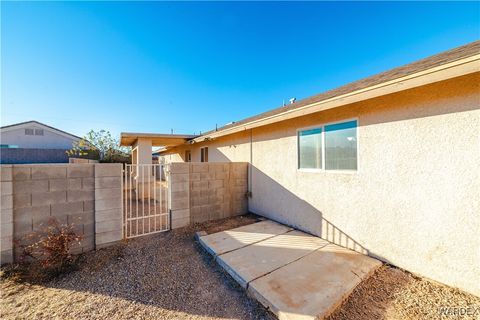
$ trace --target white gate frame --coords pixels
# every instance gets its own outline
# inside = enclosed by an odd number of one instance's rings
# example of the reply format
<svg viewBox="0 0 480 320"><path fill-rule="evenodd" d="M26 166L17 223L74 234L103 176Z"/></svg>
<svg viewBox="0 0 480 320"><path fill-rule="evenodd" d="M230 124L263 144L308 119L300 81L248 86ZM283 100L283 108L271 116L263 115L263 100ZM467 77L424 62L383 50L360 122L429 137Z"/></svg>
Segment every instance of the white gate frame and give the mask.
<svg viewBox="0 0 480 320"><path fill-rule="evenodd" d="M126 164L124 169L122 199L123 208L124 238L132 238L167 231L171 229L170 195L168 184L168 171L163 174L164 164ZM165 180L161 179L165 176Z"/></svg>

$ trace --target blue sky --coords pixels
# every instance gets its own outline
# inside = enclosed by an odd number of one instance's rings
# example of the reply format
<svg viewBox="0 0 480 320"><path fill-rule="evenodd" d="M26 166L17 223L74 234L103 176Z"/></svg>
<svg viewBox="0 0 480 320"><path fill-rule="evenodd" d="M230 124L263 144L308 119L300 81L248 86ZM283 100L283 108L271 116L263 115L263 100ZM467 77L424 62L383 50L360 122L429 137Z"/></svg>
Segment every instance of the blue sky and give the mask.
<svg viewBox="0 0 480 320"><path fill-rule="evenodd" d="M91 129L106 129L117 135L122 131L153 132L197 133L277 107L290 97L304 98L370 75L476 40L480 38L479 4L475 2L452 3L442 2L351 3L345 2L179 2L175 3L165 2L1 2L1 125L34 119L82 136Z"/></svg>

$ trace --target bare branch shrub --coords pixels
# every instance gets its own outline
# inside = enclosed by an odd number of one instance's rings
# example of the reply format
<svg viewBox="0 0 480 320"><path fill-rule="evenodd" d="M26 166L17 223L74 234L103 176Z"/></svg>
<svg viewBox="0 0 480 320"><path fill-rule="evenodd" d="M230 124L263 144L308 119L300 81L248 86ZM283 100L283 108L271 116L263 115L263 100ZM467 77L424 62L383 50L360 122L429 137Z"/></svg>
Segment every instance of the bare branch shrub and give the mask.
<svg viewBox="0 0 480 320"><path fill-rule="evenodd" d="M75 265L77 257L71 253L72 246L76 243L80 243L83 237L75 232L73 224L60 224L56 219L52 218L48 222L47 226L40 230L27 235L21 242L29 244L21 246L23 250L22 255L22 265L28 265L30 275L34 274L38 277L45 277L49 278L60 274L68 270Z"/></svg>

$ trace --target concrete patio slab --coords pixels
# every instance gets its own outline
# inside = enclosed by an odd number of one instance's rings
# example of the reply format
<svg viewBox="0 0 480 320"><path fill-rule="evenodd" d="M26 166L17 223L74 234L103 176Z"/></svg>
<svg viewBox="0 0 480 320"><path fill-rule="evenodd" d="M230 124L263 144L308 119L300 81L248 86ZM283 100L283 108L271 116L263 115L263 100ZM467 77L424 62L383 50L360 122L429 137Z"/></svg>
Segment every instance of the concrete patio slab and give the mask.
<svg viewBox="0 0 480 320"><path fill-rule="evenodd" d="M213 234L200 237L199 242L210 254L217 256L252 244L292 230L293 229L270 220L266 220L260 222Z"/></svg>
<svg viewBox="0 0 480 320"><path fill-rule="evenodd" d="M367 278L375 269L381 265L380 261L335 245L330 244L302 258L253 281L248 285L248 291L260 302L274 313L280 319L323 319L336 309L341 303L362 280Z"/></svg>
<svg viewBox="0 0 480 320"><path fill-rule="evenodd" d="M313 236L297 230L294 230L253 244L218 256L217 261L242 287L246 288L248 283L262 276L301 258L311 253L316 250L329 244L326 240Z"/></svg>
<svg viewBox="0 0 480 320"><path fill-rule="evenodd" d="M334 311L360 282L368 277L382 263L375 259L341 247L322 239L271 221L268 220L210 235L199 235L199 241L208 252L215 256L217 261L242 287L247 288L248 292L280 319L323 319Z"/></svg>

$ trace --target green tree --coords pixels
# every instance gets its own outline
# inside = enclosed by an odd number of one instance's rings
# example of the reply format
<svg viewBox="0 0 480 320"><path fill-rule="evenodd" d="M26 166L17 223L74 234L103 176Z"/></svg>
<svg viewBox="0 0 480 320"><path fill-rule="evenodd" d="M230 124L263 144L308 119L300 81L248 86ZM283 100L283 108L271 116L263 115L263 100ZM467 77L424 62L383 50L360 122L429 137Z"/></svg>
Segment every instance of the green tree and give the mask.
<svg viewBox="0 0 480 320"><path fill-rule="evenodd" d="M82 139L77 142L74 142L71 149L67 151L67 155L71 157L78 157L98 160L101 162L119 162L126 163L131 162L131 153L129 148L121 147L119 141L113 137L109 131L103 130L98 131L90 130Z"/></svg>

